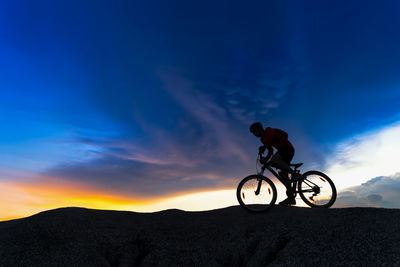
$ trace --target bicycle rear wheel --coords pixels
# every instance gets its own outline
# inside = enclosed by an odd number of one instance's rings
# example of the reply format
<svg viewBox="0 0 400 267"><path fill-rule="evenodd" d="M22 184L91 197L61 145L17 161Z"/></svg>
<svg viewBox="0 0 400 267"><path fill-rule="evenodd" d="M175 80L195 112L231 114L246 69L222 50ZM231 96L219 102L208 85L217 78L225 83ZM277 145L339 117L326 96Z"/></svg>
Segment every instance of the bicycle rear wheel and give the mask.
<svg viewBox="0 0 400 267"><path fill-rule="evenodd" d="M271 180L264 176L258 175L250 175L242 180L239 184L237 190L237 197L238 201L242 207L249 211L256 212L261 212L266 211L273 207L276 201L277 195L276 187Z"/></svg>
<svg viewBox="0 0 400 267"><path fill-rule="evenodd" d="M333 205L336 199L337 194L335 186L331 179L325 174L321 172L317 171L309 171L303 174L303 178L298 182L298 191L300 196L305 203L311 207L329 208Z"/></svg>

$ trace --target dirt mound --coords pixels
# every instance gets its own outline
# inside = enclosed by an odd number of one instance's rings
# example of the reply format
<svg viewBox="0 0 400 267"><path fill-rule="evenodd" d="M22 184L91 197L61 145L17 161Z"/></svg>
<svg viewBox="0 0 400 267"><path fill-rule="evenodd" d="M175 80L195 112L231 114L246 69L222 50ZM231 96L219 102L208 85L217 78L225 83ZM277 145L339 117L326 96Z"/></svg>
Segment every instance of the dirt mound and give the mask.
<svg viewBox="0 0 400 267"><path fill-rule="evenodd" d="M170 210L154 213L141 213L85 209L81 208L64 208L46 211L30 217L0 223L0 266L250 266L281 265L320 266L365 265L374 266L379 265L400 266L400 210L365 208L331 209L315 209L278 206L265 214L252 214L236 206L223 209L199 212L188 212L177 210Z"/></svg>

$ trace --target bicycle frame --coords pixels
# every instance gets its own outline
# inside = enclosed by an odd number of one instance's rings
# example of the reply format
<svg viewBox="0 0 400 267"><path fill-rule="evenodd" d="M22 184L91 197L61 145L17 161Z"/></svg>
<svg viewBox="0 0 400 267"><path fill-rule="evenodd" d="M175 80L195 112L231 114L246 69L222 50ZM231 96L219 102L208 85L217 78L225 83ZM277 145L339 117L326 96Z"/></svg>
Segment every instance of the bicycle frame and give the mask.
<svg viewBox="0 0 400 267"><path fill-rule="evenodd" d="M270 165L264 164L261 168L260 173L259 171L258 175L263 176L265 169L268 169L282 184L286 186L286 185L291 186L292 190L295 190L296 181L292 184L290 181L286 180L279 175ZM259 179L259 181L256 192L255 192L257 196L259 192L261 187L262 179ZM286 183L290 182L289 183L289 184ZM293 192L296 193L298 192Z"/></svg>
<svg viewBox="0 0 400 267"><path fill-rule="evenodd" d="M291 187L293 194L299 193L301 191L296 190L297 181L293 182L289 180L287 180L281 177L270 165L266 164L264 164L261 168L260 173L259 171L258 175L263 176L265 169L268 169L283 185ZM303 182L307 184L311 189L302 190L301 192L314 192L311 185L308 183L312 183L314 186L318 186L317 185L310 181L303 180ZM258 195L260 191L261 188L262 178L258 179L258 185L256 191L255 190L256 195Z"/></svg>

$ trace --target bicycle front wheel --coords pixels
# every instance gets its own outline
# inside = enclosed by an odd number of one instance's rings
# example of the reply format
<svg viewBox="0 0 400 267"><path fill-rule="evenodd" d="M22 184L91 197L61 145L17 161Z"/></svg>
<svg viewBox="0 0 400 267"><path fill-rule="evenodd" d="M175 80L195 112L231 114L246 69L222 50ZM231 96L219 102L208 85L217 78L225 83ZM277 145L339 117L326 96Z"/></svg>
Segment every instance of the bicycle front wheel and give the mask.
<svg viewBox="0 0 400 267"><path fill-rule="evenodd" d="M237 197L238 201L242 207L249 211L256 212L261 212L266 211L273 207L276 201L277 195L276 187L271 180L264 176L258 175L250 175L242 180L239 184L237 190Z"/></svg>
<svg viewBox="0 0 400 267"><path fill-rule="evenodd" d="M303 174L303 178L298 182L298 191L300 196L305 203L311 207L329 208L333 205L336 199L337 194L335 186L331 179L325 174L321 172L317 171L309 171Z"/></svg>

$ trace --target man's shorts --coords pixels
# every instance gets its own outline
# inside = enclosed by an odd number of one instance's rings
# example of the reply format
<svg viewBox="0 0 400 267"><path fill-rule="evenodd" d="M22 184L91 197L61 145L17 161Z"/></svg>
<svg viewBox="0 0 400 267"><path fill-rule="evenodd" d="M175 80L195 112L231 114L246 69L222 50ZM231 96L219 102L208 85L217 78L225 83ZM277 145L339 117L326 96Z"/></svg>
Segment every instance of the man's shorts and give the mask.
<svg viewBox="0 0 400 267"><path fill-rule="evenodd" d="M277 153L281 156L282 160L288 164L290 164L291 160L293 159L294 153L294 149L291 147L283 147L278 150Z"/></svg>

